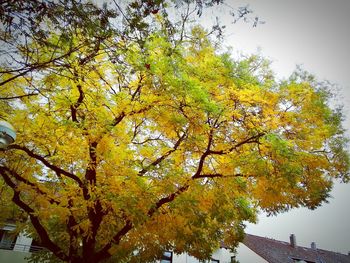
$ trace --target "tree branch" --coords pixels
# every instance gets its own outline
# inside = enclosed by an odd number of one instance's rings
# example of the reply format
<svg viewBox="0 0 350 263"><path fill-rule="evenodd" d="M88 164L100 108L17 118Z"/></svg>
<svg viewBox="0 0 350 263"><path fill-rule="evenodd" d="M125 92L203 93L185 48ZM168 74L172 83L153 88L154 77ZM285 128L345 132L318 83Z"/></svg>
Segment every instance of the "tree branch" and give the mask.
<svg viewBox="0 0 350 263"><path fill-rule="evenodd" d="M137 95L140 95L140 93L142 86L143 75L140 75L140 76L137 88L133 94L132 93L131 101L134 101Z"/></svg>
<svg viewBox="0 0 350 263"><path fill-rule="evenodd" d="M111 255L109 252L110 248L112 247L113 243L117 245L120 243L122 237L126 235L133 227L133 225L131 221L130 220L126 220L126 222L123 228L119 230L117 234L113 237L112 241L110 242L106 245L98 252L97 251L95 260L101 260L109 258Z"/></svg>
<svg viewBox="0 0 350 263"><path fill-rule="evenodd" d="M207 177L225 177L221 174L201 174L204 164L206 157L212 154L224 154L224 151L213 151L210 149L212 145L213 139L214 130L210 129L208 142L206 150L202 155L200 159L196 173L189 179L192 180ZM133 223L128 219L126 219L126 222L123 228L119 230L117 234L113 237L112 241L105 245L100 251L96 253L96 259L100 259L99 260L107 258L110 256L109 249L112 247L113 243L117 245L121 241L122 237L126 235L133 227ZM188 182L169 195L158 200L153 207L151 207L147 213L148 216L151 217L155 214L158 209L164 205L171 202L178 196L189 189L189 182ZM170 150L150 164L147 168L145 168L139 172L140 177L147 172L150 167L158 164L164 160L168 156L177 149L188 133L184 133L179 139L174 146L174 148ZM263 135L264 134L259 134L246 139L246 140L236 144L230 151L246 143L249 143ZM125 115L123 112L120 116L115 119L115 125L121 121ZM241 176L237 174L236 176Z"/></svg>
<svg viewBox="0 0 350 263"><path fill-rule="evenodd" d="M245 176L242 174L238 174L226 175L219 173L213 173L211 174L201 174L195 177L195 179L204 178L214 178L218 177L222 178L235 177L241 177Z"/></svg>
<svg viewBox="0 0 350 263"><path fill-rule="evenodd" d="M139 170L138 176L142 176L149 171L150 168L155 166L159 164L165 159L172 153L176 151L180 145L183 140L184 140L187 135L187 134L185 131L182 136L178 139L173 148L174 149L172 149L168 151L160 157L158 158L145 168L140 171Z"/></svg>
<svg viewBox="0 0 350 263"><path fill-rule="evenodd" d="M83 258L90 258L94 255L95 249L96 239L97 233L102 221L103 217L106 213L103 212L102 206L100 200L96 200L93 207L88 208L88 216L89 220L91 223L91 235L87 235L86 237L83 237ZM95 261L98 262L100 261Z"/></svg>
<svg viewBox="0 0 350 263"><path fill-rule="evenodd" d="M90 54L83 58L79 61L79 65L81 65L81 66L88 62L93 58L96 56L97 56L98 52L100 49L101 42L101 38L97 38L97 40L95 42L95 46L93 50Z"/></svg>
<svg viewBox="0 0 350 263"><path fill-rule="evenodd" d="M39 235L40 239L42 245L49 250L56 256L60 259L64 261L68 261L69 257L65 254L63 250L54 243L52 241L43 225L41 224L39 219L34 210L28 205L21 200L20 195L20 191L18 191L17 186L10 178L7 174L5 170L0 168L0 172L6 184L11 187L14 192L12 200L13 202L28 214L32 224L36 230L37 234Z"/></svg>
<svg viewBox="0 0 350 263"><path fill-rule="evenodd" d="M206 157L210 155L213 152L210 149L212 144L213 138L213 134L214 132L212 128L209 133L209 135L207 147L205 151L200 158L196 173L191 177L194 178L195 178L200 175L203 168Z"/></svg>
<svg viewBox="0 0 350 263"><path fill-rule="evenodd" d="M213 136L214 132L212 128L209 133L209 137L207 146L206 150L202 155L200 158L196 173L191 177L191 180L193 180L201 178L206 178L211 177L209 178L220 177L227 177L223 175L218 173L210 174L201 174L204 164L206 157L210 155L211 154L224 154L225 152L217 152L210 150L213 140ZM189 188L189 184L187 183L182 186L175 191L175 192L171 194L166 197L160 199L148 212L148 216L152 216L161 206L172 201L179 195L184 192ZM246 143L250 143L254 140L255 140L264 135L265 134L261 133L259 134L251 137L235 145L231 151L236 148ZM238 175L233 175L236 176L242 176L242 174L236 174Z"/></svg>
<svg viewBox="0 0 350 263"><path fill-rule="evenodd" d="M25 97L36 96L40 94L38 93L30 93L28 94L23 95L8 97L0 97L0 100L6 100L19 99Z"/></svg>
<svg viewBox="0 0 350 263"><path fill-rule="evenodd" d="M189 184L186 184L184 185L176 190L176 191L169 195L163 198L159 199L155 205L148 211L148 216L151 217L152 217L155 212L162 206L167 203L171 202L179 195L184 192L189 188Z"/></svg>
<svg viewBox="0 0 350 263"><path fill-rule="evenodd" d="M126 115L125 112L121 112L123 113L119 113L121 114L118 116L112 121L111 126L114 127L121 122Z"/></svg>
<svg viewBox="0 0 350 263"><path fill-rule="evenodd" d="M31 182L24 178L16 172L6 167L2 166L1 168L0 166L0 170L2 169L12 175L16 180L26 184L32 187L37 193L42 195L46 197L51 204L60 204L60 202L47 195L49 194L45 192L38 187L39 186Z"/></svg>
<svg viewBox="0 0 350 263"><path fill-rule="evenodd" d="M177 196L184 192L189 188L189 184L186 183L171 194L158 200L153 207L148 210L147 215L151 218L157 210L164 205L168 203L173 201ZM112 240L115 244L119 244L121 238L127 234L133 227L132 223L128 218L123 228L114 236ZM109 257L110 255L108 251L112 246L112 242L109 242L101 251L97 253L98 258L102 257L105 258ZM162 156L153 162L149 167L155 163L155 165L163 160L168 156L170 151L174 151L174 148ZM184 133L177 142L174 147L178 147L187 134L188 133ZM148 168L145 168L139 172L139 175L146 173ZM211 143L211 138L208 143L207 152L210 147ZM199 174L201 170L199 167L197 171ZM191 180L195 179L195 176L191 176ZM204 163L205 156L204 158L202 154L201 160L202 158Z"/></svg>
<svg viewBox="0 0 350 263"><path fill-rule="evenodd" d="M72 173L66 171L50 163L43 157L35 153L31 150L24 146L16 145L17 144L12 144L6 149L16 149L21 150L28 154L30 157L34 158L42 163L48 168L55 172L58 176L63 175L75 181L79 186L82 189L85 199L89 199L89 197L88 190L79 177Z"/></svg>
<svg viewBox="0 0 350 263"><path fill-rule="evenodd" d="M209 151L209 154L216 154L220 155L229 153L241 146L248 143L258 143L258 139L265 135L265 132L262 132L250 137L236 144L232 147L226 150L222 150L218 151L212 150Z"/></svg>
<svg viewBox="0 0 350 263"><path fill-rule="evenodd" d="M82 89L82 87L79 83L77 86L79 93L79 97L76 103L70 106L72 118L73 121L78 123L77 116L77 110L79 106L80 106L83 101L84 97L84 93Z"/></svg>
<svg viewBox="0 0 350 263"><path fill-rule="evenodd" d="M91 142L89 146L89 152L90 160L87 167L85 175L85 179L92 185L96 185L96 172L97 160L96 149L98 142Z"/></svg>
<svg viewBox="0 0 350 263"><path fill-rule="evenodd" d="M65 57L70 55L74 52L79 50L80 48L84 46L85 45L81 45L71 49L66 53L56 58L40 63L35 63L29 66L30 67L25 67L17 70L18 74L12 77L1 82L0 81L0 86L1 86L19 77L23 76L28 73L35 70L39 69L44 68L48 65L57 61Z"/></svg>
<svg viewBox="0 0 350 263"><path fill-rule="evenodd" d="M67 231L70 237L70 241L69 242L70 246L69 247L69 258L73 258L77 253L77 236L78 234L76 230L74 230L74 228L77 224L73 214L72 213L71 209L73 206L73 200L70 198L69 197L68 204L68 209L70 210L70 214L68 218L67 227Z"/></svg>

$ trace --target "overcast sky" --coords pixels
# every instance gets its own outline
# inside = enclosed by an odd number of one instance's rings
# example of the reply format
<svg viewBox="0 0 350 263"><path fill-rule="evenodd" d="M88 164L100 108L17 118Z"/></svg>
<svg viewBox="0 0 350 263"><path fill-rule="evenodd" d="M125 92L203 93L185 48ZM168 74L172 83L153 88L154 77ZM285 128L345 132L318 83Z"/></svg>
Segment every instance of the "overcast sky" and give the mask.
<svg viewBox="0 0 350 263"><path fill-rule="evenodd" d="M230 26L225 30L229 37L225 44L233 46L235 52L239 50L249 54L261 49L260 53L273 61L272 68L279 77L284 78L288 77L295 68L296 64L302 64L303 68L314 74L322 80L326 79L338 84L340 88L337 102L344 104L347 118L344 124L346 128L350 128L350 46L350 0L249 0L245 1L227 0L227 4L233 7L248 4L261 19L267 23L254 28L248 24L230 24L229 17L220 15L221 20ZM314 211L303 209L298 209L273 217L260 216L260 222L256 225L248 225L247 232L253 234L274 238L280 240L288 241L290 232L296 234L298 244L304 246L310 246L311 241L315 241L318 247L347 254L350 249L350 185L336 183L329 203ZM350 137L350 133L348 130L346 135Z"/></svg>

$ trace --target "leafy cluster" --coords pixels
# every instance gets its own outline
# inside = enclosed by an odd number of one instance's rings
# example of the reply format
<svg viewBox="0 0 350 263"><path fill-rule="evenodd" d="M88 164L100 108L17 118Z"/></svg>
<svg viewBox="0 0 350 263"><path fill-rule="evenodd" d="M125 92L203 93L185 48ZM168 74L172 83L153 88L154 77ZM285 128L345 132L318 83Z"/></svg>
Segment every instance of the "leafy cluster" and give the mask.
<svg viewBox="0 0 350 263"><path fill-rule="evenodd" d="M217 53L207 32L199 26L186 27L190 14L206 5L208 1L185 2L182 24L171 23L166 11L173 3L165 1L135 1L121 7L115 0L115 10L109 10L110 6L97 7L90 3L61 0L52 2L53 8L48 10L30 1L8 2L13 5L5 18L8 25L2 33L3 41L13 48L12 63L3 63L0 78L0 102L9 109L0 116L9 120L17 130L17 141L0 152L1 189L31 219L26 231L38 240L49 252L33 255L34 260L78 262L150 262L160 257L164 250L172 250L176 253L186 252L200 259L207 259L223 240L228 247L234 248L244 235L244 222L255 222L258 208L273 214L301 206L315 208L327 199L334 178L348 179L349 160L346 152L340 111L331 109L327 103L330 94L306 79L295 77L281 83L276 82L266 60L256 56L236 61L227 53ZM41 15L25 14L26 21L39 21L40 27L22 31L43 30L44 37L35 34L15 41L9 29L14 25L10 15L25 4ZM84 19L87 14L100 21ZM69 13L82 14L73 18ZM61 10L63 3L67 9Z"/></svg>

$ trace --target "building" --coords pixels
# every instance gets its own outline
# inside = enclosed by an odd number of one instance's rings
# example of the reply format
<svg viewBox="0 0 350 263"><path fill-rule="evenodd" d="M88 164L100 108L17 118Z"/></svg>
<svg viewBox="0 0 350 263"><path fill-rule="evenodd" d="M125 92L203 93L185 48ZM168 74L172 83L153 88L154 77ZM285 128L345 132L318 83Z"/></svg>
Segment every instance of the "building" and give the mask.
<svg viewBox="0 0 350 263"><path fill-rule="evenodd" d="M10 262L22 263L27 262L26 257L30 256L30 253L34 252L43 248L35 246L35 241L33 242L32 238L30 238L23 233L16 234L15 229L15 225L11 224L7 224L0 229L0 261L5 263Z"/></svg>
<svg viewBox="0 0 350 263"><path fill-rule="evenodd" d="M294 263L298 262L307 263L350 263L350 255L346 255L339 253L317 248L315 242L312 242L310 248L299 246L297 245L295 236L293 233L290 237L290 242L285 242L263 237L247 234L246 235L243 244L262 258L262 262L275 263ZM249 262L240 262L243 263L251 263Z"/></svg>
<svg viewBox="0 0 350 263"><path fill-rule="evenodd" d="M200 261L197 259L184 253L179 255L175 254L171 252L164 252L163 257L159 262L160 263L228 263L235 262L235 255L232 253L227 249L223 247L219 249L212 255L211 260L207 261Z"/></svg>
<svg viewBox="0 0 350 263"><path fill-rule="evenodd" d="M15 225L11 224L7 224L0 229L0 262L6 263L10 262L21 263L25 263L29 261L26 258L30 256L30 253L34 253L39 250L44 248L36 246L36 241L22 233L16 234L15 229ZM163 258L156 263L202 263L203 262L187 254L182 254L178 255L166 250L163 255ZM233 262L234 256L227 248L221 247L212 256L211 260L205 262L206 263L229 263Z"/></svg>
<svg viewBox="0 0 350 263"><path fill-rule="evenodd" d="M277 263L294 263L298 262L303 263L350 263L350 255L346 255L317 248L314 241L309 248L297 246L295 235L290 235L290 242L285 242L249 234L246 234L244 241L242 243L248 249L244 252L254 254L249 261L240 261L240 263L254 263L258 262ZM36 246L36 242L22 233L16 234L15 229L15 225L8 224L0 230L0 262L11 262L22 263L29 262L25 259L32 253L43 248ZM187 254L183 254L177 255L170 251L166 251L163 255L163 258L156 263L201 263L203 262ZM221 246L212 256L211 260L204 263L229 263L236 262L235 256L223 243Z"/></svg>

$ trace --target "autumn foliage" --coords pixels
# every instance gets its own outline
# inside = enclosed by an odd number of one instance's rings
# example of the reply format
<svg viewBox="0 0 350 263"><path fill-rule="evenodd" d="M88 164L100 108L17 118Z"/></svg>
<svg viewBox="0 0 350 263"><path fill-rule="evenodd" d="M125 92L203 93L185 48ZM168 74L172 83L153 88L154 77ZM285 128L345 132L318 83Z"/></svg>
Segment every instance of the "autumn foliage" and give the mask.
<svg viewBox="0 0 350 263"><path fill-rule="evenodd" d="M53 28L42 43L34 38L25 46L18 46L18 56L27 60L29 72L12 70L10 65L1 65L1 117L10 121L18 133L16 142L0 152L1 185L6 191L6 196L29 217L30 224L24 222L21 227L38 240L50 253L44 252L33 257L72 262L146 262L158 259L164 250L172 250L176 253L186 252L200 259L208 258L222 240L233 248L242 237L245 221L255 222L258 208L273 214L301 206L315 208L326 200L335 178L347 179L349 165L341 123L341 112L328 107L329 91L297 73L288 80L277 81L264 58L255 55L235 61L229 54L214 48L213 42L204 29L193 25L182 36L180 28L176 39L170 34L160 5L159 12L149 10L147 18L152 28L139 38L130 37L131 30L118 34L111 30L94 37L76 27L68 37L54 30L54 23L47 22L46 27ZM137 31L147 30L136 26Z"/></svg>

